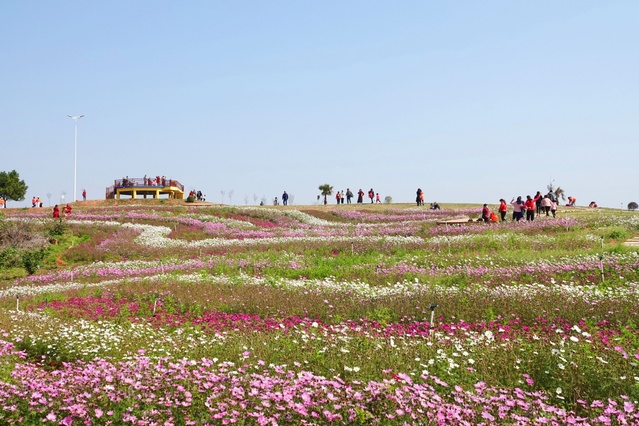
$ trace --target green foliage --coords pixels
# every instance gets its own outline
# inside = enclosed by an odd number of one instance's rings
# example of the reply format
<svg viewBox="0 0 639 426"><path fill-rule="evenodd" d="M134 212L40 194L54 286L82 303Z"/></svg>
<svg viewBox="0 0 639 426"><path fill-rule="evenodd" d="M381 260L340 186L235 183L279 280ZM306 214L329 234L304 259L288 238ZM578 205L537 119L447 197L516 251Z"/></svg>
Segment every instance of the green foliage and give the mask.
<svg viewBox="0 0 639 426"><path fill-rule="evenodd" d="M4 269L6 268L10 268L18 266L22 266L20 252L14 247L8 247L0 250L0 268Z"/></svg>
<svg viewBox="0 0 639 426"><path fill-rule="evenodd" d="M612 240L624 240L628 239L629 236L627 231L623 229L615 229L608 233L608 238Z"/></svg>
<svg viewBox="0 0 639 426"><path fill-rule="evenodd" d="M20 180L18 172L14 170L8 172L0 171L0 197L7 201L7 200L20 201L24 200L28 187L23 180Z"/></svg>
<svg viewBox="0 0 639 426"><path fill-rule="evenodd" d="M368 319L372 320L377 322L383 327L387 326L391 321L393 319L393 315L390 309L386 307L376 307L375 309L367 314Z"/></svg>
<svg viewBox="0 0 639 426"><path fill-rule="evenodd" d="M34 250L26 251L22 252L21 257L22 263L24 267L30 275L35 273L40 267L47 253L47 249L42 249L38 250Z"/></svg>
<svg viewBox="0 0 639 426"><path fill-rule="evenodd" d="M627 207L629 211L635 211L638 207L639 209L639 204L633 201L634 202L630 202Z"/></svg>
<svg viewBox="0 0 639 426"><path fill-rule="evenodd" d="M54 221L52 226L49 230L49 234L52 236L61 236L65 233L68 228L67 224L61 219Z"/></svg>
<svg viewBox="0 0 639 426"><path fill-rule="evenodd" d="M186 200L187 203L194 203L196 199L194 196L191 195L187 197Z"/></svg>
<svg viewBox="0 0 639 426"><path fill-rule="evenodd" d="M319 189L321 193L321 194L324 198L324 204L327 204L327 196L328 196L332 195L333 191L333 186L332 186L328 184L321 184L323 185L319 185Z"/></svg>

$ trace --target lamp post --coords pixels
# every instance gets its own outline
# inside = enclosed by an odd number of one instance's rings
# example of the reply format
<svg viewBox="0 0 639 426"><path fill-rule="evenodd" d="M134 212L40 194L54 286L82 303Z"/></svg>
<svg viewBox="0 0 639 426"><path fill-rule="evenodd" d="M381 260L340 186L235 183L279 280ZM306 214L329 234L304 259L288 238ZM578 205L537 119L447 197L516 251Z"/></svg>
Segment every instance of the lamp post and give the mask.
<svg viewBox="0 0 639 426"><path fill-rule="evenodd" d="M79 119L85 116L83 115L77 115L73 116L68 114L68 117L74 120L74 179L73 196L73 200L75 203L77 192L77 124Z"/></svg>

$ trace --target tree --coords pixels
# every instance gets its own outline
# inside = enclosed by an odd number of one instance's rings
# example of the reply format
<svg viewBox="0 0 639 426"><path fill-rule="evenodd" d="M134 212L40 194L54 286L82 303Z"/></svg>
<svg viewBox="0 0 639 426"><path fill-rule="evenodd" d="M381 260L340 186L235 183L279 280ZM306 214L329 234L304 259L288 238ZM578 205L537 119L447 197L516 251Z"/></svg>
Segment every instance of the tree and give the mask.
<svg viewBox="0 0 639 426"><path fill-rule="evenodd" d="M566 199L564 190L560 187L559 186L555 188L552 182L547 185L548 192L553 195L557 201L560 199L565 201L565 199Z"/></svg>
<svg viewBox="0 0 639 426"><path fill-rule="evenodd" d="M392 202L392 197L390 196L386 196L384 200L384 203L389 204L393 203Z"/></svg>
<svg viewBox="0 0 639 426"><path fill-rule="evenodd" d="M628 210L632 211L636 210L639 206L636 202L630 202L627 207L628 207Z"/></svg>
<svg viewBox="0 0 639 426"><path fill-rule="evenodd" d="M321 191L321 195L324 196L324 205L328 204L327 203L327 196L332 195L333 191L333 187L328 184L323 184L319 186L319 190Z"/></svg>
<svg viewBox="0 0 639 426"><path fill-rule="evenodd" d="M19 201L24 201L28 187L23 180L20 180L19 175L14 169L10 172L0 172L0 198L5 200L4 206L6 209L8 200Z"/></svg>

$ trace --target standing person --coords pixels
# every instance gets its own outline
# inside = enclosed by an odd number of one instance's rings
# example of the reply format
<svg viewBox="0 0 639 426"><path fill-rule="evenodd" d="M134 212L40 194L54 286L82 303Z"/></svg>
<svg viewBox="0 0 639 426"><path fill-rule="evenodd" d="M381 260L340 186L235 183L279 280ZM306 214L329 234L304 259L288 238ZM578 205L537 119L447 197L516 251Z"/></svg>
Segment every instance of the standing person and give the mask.
<svg viewBox="0 0 639 426"><path fill-rule="evenodd" d="M34 197L36 196L32 197L32 208L35 208L36 206L36 197Z"/></svg>
<svg viewBox="0 0 639 426"><path fill-rule="evenodd" d="M506 220L507 206L506 202L503 198L499 200L500 202L499 208L498 210L500 214L502 222Z"/></svg>
<svg viewBox="0 0 639 426"><path fill-rule="evenodd" d="M534 221L536 205L536 199L534 199L529 195L527 195L527 198L525 203L526 213L526 221Z"/></svg>
<svg viewBox="0 0 639 426"><path fill-rule="evenodd" d="M289 196L285 190L282 195L282 204L286 206L288 201Z"/></svg>
<svg viewBox="0 0 639 426"><path fill-rule="evenodd" d="M55 205L53 209L53 218L59 218L60 216L60 211L58 205Z"/></svg>
<svg viewBox="0 0 639 426"><path fill-rule="evenodd" d="M552 217L555 219L558 206L558 200L552 200L551 203L550 210L552 214Z"/></svg>
<svg viewBox="0 0 639 426"><path fill-rule="evenodd" d="M539 215L540 215L543 209L542 208L541 202L543 197L540 191L537 191L537 192L534 199L535 200L536 214Z"/></svg>
<svg viewBox="0 0 639 426"><path fill-rule="evenodd" d="M423 191L420 189L422 188L418 188L416 192L416 205L419 206L420 206L423 198Z"/></svg>
<svg viewBox="0 0 639 426"><path fill-rule="evenodd" d="M65 213L66 215L70 215L72 211L72 209L71 205L67 204L65 208Z"/></svg>
<svg viewBox="0 0 639 426"><path fill-rule="evenodd" d="M362 204L363 203L363 199L364 193L362 189L360 188L358 192L358 196L357 201L358 204Z"/></svg>
<svg viewBox="0 0 639 426"><path fill-rule="evenodd" d="M540 200L541 203L542 211L545 212L546 216L549 216L549 214L551 207L552 202L549 196L550 195L545 195L541 201Z"/></svg>
<svg viewBox="0 0 639 426"><path fill-rule="evenodd" d="M372 187L368 192L368 196L370 199L372 204L374 203L374 199L375 193Z"/></svg>
<svg viewBox="0 0 639 426"><path fill-rule="evenodd" d="M513 220L519 221L523 218L523 214L522 211L525 205L524 204L521 196L517 196L516 202L514 196L511 202L512 207L513 205Z"/></svg>
<svg viewBox="0 0 639 426"><path fill-rule="evenodd" d="M278 205L278 199L276 196L273 201L273 205L276 206Z"/></svg>
<svg viewBox="0 0 639 426"><path fill-rule="evenodd" d="M376 193L376 203L381 203L381 199L379 193Z"/></svg>
<svg viewBox="0 0 639 426"><path fill-rule="evenodd" d="M341 196L339 191L336 191L336 202L339 206L341 200Z"/></svg>
<svg viewBox="0 0 639 426"><path fill-rule="evenodd" d="M351 199L353 198L353 194L349 187L348 189L347 187L346 197L347 199L347 204L351 204Z"/></svg>
<svg viewBox="0 0 639 426"><path fill-rule="evenodd" d="M86 196L87 194L86 189L83 189L82 195L83 199L83 201L86 201Z"/></svg>
<svg viewBox="0 0 639 426"><path fill-rule="evenodd" d="M341 190L340 195L341 199L340 197L341 204L344 204L344 199L345 197L344 192L345 191Z"/></svg>

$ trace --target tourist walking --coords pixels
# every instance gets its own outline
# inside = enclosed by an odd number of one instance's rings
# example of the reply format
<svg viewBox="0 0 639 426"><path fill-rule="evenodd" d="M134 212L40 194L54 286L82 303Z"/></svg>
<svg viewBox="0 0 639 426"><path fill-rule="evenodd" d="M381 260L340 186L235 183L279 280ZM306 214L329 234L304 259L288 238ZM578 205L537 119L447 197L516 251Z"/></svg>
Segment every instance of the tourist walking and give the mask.
<svg viewBox="0 0 639 426"><path fill-rule="evenodd" d="M545 216L549 216L549 214L551 207L552 202L549 196L550 195L546 195L540 200L542 211L545 212Z"/></svg>
<svg viewBox="0 0 639 426"><path fill-rule="evenodd" d="M357 201L358 204L362 204L363 202L364 191L360 188L358 192L358 196Z"/></svg>
<svg viewBox="0 0 639 426"><path fill-rule="evenodd" d="M351 201L353 197L353 193L352 192L348 187L346 193L347 204L351 204Z"/></svg>
<svg viewBox="0 0 639 426"><path fill-rule="evenodd" d="M368 192L368 196L370 199L372 204L374 203L374 199L375 193L372 187Z"/></svg>
<svg viewBox="0 0 639 426"><path fill-rule="evenodd" d="M289 196L285 190L282 195L282 203L285 207L287 205Z"/></svg>

